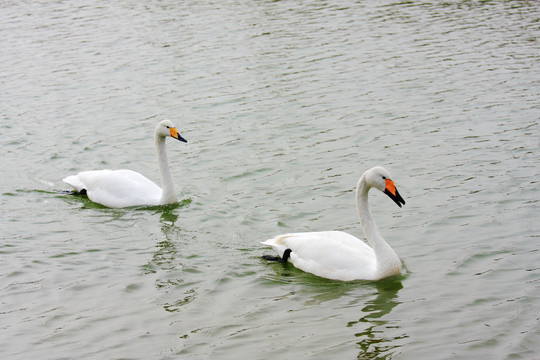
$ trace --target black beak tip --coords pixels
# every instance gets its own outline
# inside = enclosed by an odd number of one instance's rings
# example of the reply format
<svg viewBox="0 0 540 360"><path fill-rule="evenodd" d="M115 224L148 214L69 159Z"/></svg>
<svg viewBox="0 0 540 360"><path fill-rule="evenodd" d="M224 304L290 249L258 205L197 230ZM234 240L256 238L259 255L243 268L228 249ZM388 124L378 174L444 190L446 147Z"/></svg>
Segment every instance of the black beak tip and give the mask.
<svg viewBox="0 0 540 360"><path fill-rule="evenodd" d="M396 190L396 199L394 200L398 205L401 209L402 205L405 205L405 201Z"/></svg>
<svg viewBox="0 0 540 360"><path fill-rule="evenodd" d="M397 190L396 189L395 195L391 193L387 190L385 190L384 193L388 195L401 209L402 205L405 205L405 201L404 200L401 196Z"/></svg>

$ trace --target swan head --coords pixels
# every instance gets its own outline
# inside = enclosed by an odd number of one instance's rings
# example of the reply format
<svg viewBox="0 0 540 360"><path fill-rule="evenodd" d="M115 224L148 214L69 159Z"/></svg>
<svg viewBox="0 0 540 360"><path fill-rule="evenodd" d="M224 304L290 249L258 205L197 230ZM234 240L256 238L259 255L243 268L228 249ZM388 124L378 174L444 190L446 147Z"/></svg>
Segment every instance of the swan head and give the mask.
<svg viewBox="0 0 540 360"><path fill-rule="evenodd" d="M365 172L363 176L368 187L373 187L386 194L400 207L406 203L399 193L389 171L379 165Z"/></svg>
<svg viewBox="0 0 540 360"><path fill-rule="evenodd" d="M172 121L168 120L162 120L157 126L155 130L155 135L161 137L166 138L164 137L170 136L178 140L184 142L188 143L187 142L179 133Z"/></svg>

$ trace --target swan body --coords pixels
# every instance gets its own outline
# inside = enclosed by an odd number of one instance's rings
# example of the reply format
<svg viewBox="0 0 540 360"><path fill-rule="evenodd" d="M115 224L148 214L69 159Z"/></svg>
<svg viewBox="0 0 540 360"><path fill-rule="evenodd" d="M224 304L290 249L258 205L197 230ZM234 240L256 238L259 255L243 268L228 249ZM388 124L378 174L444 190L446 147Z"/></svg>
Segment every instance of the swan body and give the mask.
<svg viewBox="0 0 540 360"><path fill-rule="evenodd" d="M330 231L283 234L262 242L262 244L271 246L284 261L289 261L296 267L302 270L324 278L344 281L361 280L376 280L401 274L401 261L395 252L383 238L370 213L368 203L368 193L371 188L375 188L387 194L400 208L405 202L398 192L389 172L382 167L374 167L363 174L358 183L356 191L356 202L361 225L370 245L350 234L340 231Z"/></svg>
<svg viewBox="0 0 540 360"><path fill-rule="evenodd" d="M64 178L63 181L72 186L75 191L81 193L86 193L89 199L104 206L114 208L120 208L134 206L150 206L170 204L178 201L175 191L169 167L165 146L165 139L168 135L182 142L187 142L178 132L171 120L164 120L157 125L154 135L160 170L162 188L144 176L132 170L102 170L86 171Z"/></svg>

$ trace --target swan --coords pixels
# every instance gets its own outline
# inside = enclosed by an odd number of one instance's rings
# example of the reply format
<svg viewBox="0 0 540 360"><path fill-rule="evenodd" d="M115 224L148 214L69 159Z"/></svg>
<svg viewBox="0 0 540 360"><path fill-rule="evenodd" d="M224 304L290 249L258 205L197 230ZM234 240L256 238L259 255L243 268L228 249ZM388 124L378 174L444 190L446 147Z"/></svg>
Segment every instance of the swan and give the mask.
<svg viewBox="0 0 540 360"><path fill-rule="evenodd" d="M134 206L150 206L170 204L178 202L168 162L165 145L165 139L168 135L182 142L187 142L178 132L174 124L169 120L163 120L155 128L154 137L163 189L147 178L139 173L131 170L106 170L84 171L74 175L68 176L62 180L74 188L76 192L87 195L90 200L110 208L120 208Z"/></svg>
<svg viewBox="0 0 540 360"><path fill-rule="evenodd" d="M263 256L266 259L292 263L295 267L323 278L345 281L360 280L378 280L401 273L401 261L395 252L383 238L371 215L368 204L368 192L372 187L385 193L400 207L406 203L397 190L390 174L385 168L378 166L366 171L359 179L356 190L356 203L361 225L371 247L361 240L347 233L340 231L333 231L294 233L279 235L261 243L270 246L278 253L280 257Z"/></svg>

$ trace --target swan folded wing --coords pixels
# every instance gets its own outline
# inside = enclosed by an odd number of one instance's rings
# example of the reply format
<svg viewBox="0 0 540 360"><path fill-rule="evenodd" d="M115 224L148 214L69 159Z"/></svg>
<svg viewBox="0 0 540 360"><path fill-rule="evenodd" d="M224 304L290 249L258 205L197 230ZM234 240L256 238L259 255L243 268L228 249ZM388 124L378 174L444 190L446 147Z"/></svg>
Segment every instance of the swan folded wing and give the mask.
<svg viewBox="0 0 540 360"><path fill-rule="evenodd" d="M339 231L297 233L282 235L266 241L263 244L272 246L281 257L287 248L292 250L289 261L297 268L321 277L339 280L348 281L367 277L375 271L376 265L374 253L371 247L361 240L347 233Z"/></svg>
<svg viewBox="0 0 540 360"><path fill-rule="evenodd" d="M158 205L162 191L160 187L144 176L136 172L129 170L97 170L82 172L75 176L78 179L75 181L69 177L64 180L71 185L76 184L79 188L81 182L84 186L82 188L86 189L89 199L105 206L115 208L145 205Z"/></svg>

